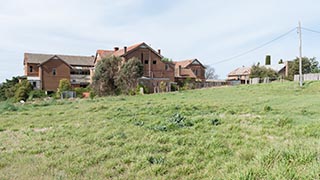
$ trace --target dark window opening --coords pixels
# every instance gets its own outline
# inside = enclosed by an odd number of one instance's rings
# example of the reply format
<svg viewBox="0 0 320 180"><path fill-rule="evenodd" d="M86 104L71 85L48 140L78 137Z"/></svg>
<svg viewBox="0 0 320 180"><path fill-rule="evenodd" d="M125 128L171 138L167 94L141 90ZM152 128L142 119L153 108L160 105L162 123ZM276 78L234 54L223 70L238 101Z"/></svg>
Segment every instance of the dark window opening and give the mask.
<svg viewBox="0 0 320 180"><path fill-rule="evenodd" d="M167 70L169 70L169 65L167 63L165 66L165 70L169 71Z"/></svg>
<svg viewBox="0 0 320 180"><path fill-rule="evenodd" d="M153 64L156 64L158 62L155 60L153 60Z"/></svg>
<svg viewBox="0 0 320 180"><path fill-rule="evenodd" d="M73 75L90 75L90 71L88 70L78 70L74 69L70 71L70 74Z"/></svg>
<svg viewBox="0 0 320 180"><path fill-rule="evenodd" d="M149 61L147 60L144 61L145 64L149 64Z"/></svg>
<svg viewBox="0 0 320 180"><path fill-rule="evenodd" d="M33 66L29 66L29 72L33 72Z"/></svg>
<svg viewBox="0 0 320 180"><path fill-rule="evenodd" d="M37 83L36 82L32 82L33 89L34 88L38 87L37 86Z"/></svg>
<svg viewBox="0 0 320 180"><path fill-rule="evenodd" d="M52 71L52 75L54 75L55 77L56 73L56 68L53 68Z"/></svg>

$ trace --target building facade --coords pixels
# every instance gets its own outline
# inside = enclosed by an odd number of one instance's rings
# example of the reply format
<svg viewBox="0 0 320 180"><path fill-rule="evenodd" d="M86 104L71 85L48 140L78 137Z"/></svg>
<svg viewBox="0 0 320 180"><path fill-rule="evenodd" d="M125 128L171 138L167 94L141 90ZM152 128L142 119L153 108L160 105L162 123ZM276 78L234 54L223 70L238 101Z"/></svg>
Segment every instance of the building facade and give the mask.
<svg viewBox="0 0 320 180"><path fill-rule="evenodd" d="M28 81L32 84L35 89L41 89L47 91L57 91L58 86L61 79L68 79L73 87L85 87L91 83L91 80L94 73L94 68L102 59L113 56L120 57L124 63L133 58L139 59L143 65L143 77L140 78L140 82L148 88L150 93L154 92L169 91L170 91L172 83L176 84L177 81L181 81L189 78L195 81L201 82L205 82L205 67L196 59L187 60L179 62L171 62L163 61L163 57L160 49L155 50L145 43L144 42L129 46L124 46L123 48L115 47L111 50L97 50L95 56L78 56L60 55L46 54L24 53L24 73Z"/></svg>
<svg viewBox="0 0 320 180"><path fill-rule="evenodd" d="M183 81L187 79L192 79L190 80L201 82L205 82L205 66L197 59L191 59L187 60L175 62L174 61L175 67L175 80L176 82L181 81Z"/></svg>
<svg viewBox="0 0 320 180"><path fill-rule="evenodd" d="M32 85L36 89L41 89L48 92L56 91L59 85L60 79L66 79L70 80L72 87L85 87L90 84L90 71L94 66L94 57L90 56L78 56L56 55L46 54L24 53L24 73L27 79Z"/></svg>

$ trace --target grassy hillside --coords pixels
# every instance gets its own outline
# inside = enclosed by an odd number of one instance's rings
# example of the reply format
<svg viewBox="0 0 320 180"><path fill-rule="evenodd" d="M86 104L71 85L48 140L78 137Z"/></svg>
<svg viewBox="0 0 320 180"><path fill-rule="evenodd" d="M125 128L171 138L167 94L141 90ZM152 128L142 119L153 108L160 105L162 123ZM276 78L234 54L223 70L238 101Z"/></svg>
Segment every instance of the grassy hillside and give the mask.
<svg viewBox="0 0 320 180"><path fill-rule="evenodd" d="M305 88L301 89L295 83L280 83L260 85L230 87L130 97L111 97L88 100L60 101L51 100L32 104L18 105L0 104L0 179L187 179L320 179L320 82L306 83Z"/></svg>

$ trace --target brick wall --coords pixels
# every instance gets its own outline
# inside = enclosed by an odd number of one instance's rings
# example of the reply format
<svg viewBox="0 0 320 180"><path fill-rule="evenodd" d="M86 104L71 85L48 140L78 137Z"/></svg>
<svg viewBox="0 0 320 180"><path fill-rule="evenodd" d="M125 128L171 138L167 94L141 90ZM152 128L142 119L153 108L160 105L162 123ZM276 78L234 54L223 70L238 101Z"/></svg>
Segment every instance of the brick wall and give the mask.
<svg viewBox="0 0 320 180"><path fill-rule="evenodd" d="M66 79L70 80L70 67L63 61L59 59L52 59L48 61L41 65L42 77L42 86L43 90L48 91L56 91L59 85L60 80L65 78ZM53 68L54 69L56 70L56 74L54 76L53 72Z"/></svg>

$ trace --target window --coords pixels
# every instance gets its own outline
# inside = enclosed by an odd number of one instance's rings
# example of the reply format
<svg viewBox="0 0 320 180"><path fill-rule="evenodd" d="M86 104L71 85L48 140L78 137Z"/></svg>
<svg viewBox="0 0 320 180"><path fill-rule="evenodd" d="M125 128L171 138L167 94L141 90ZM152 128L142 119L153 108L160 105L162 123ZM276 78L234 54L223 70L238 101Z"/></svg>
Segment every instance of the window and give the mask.
<svg viewBox="0 0 320 180"><path fill-rule="evenodd" d="M197 73L198 71L197 70L193 70L193 72L197 77L198 74Z"/></svg>
<svg viewBox="0 0 320 180"><path fill-rule="evenodd" d="M29 72L33 72L33 66L29 66Z"/></svg>
<svg viewBox="0 0 320 180"><path fill-rule="evenodd" d="M169 65L167 64L165 64L165 70L169 71L167 70L169 70Z"/></svg>
<svg viewBox="0 0 320 180"><path fill-rule="evenodd" d="M153 64L156 64L158 62L155 60L153 60Z"/></svg>
<svg viewBox="0 0 320 180"><path fill-rule="evenodd" d="M55 76L56 74L56 68L53 68L52 71L52 75Z"/></svg>
<svg viewBox="0 0 320 180"><path fill-rule="evenodd" d="M144 61L145 64L149 64L149 61L147 60Z"/></svg>
<svg viewBox="0 0 320 180"><path fill-rule="evenodd" d="M141 53L141 62L142 62L144 58L143 57L143 53Z"/></svg>
<svg viewBox="0 0 320 180"><path fill-rule="evenodd" d="M34 80L32 83L32 85L34 89L37 88L37 84Z"/></svg>

